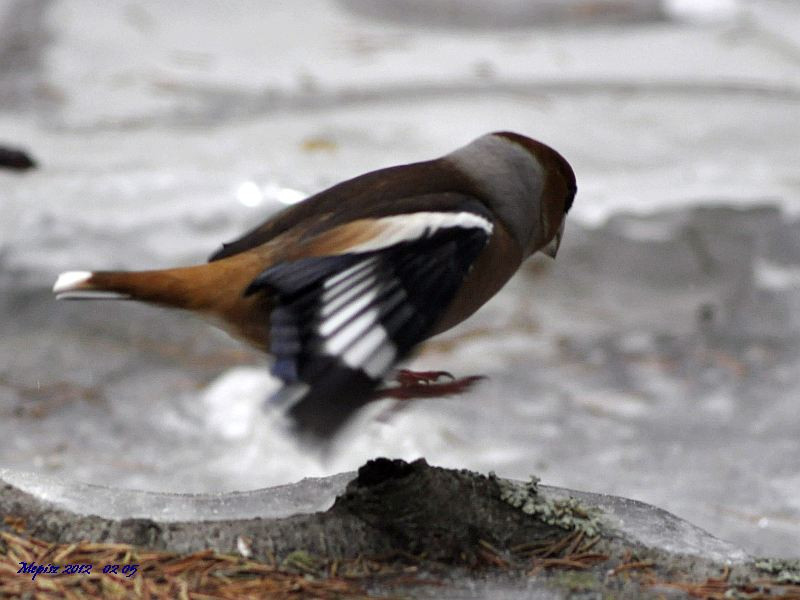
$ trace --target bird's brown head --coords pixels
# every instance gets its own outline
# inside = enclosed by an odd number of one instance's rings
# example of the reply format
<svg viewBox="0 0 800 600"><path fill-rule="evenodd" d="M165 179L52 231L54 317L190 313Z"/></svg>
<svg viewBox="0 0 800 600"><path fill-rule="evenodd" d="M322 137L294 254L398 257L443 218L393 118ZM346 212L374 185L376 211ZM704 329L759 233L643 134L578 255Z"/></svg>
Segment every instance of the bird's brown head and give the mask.
<svg viewBox="0 0 800 600"><path fill-rule="evenodd" d="M444 157L470 180L477 193L516 240L524 258L540 250L554 258L563 233L565 217L572 205L577 188L574 172L568 162L555 150L540 142L516 133L503 131L485 135Z"/></svg>
<svg viewBox="0 0 800 600"><path fill-rule="evenodd" d="M554 259L563 235L566 216L572 206L577 190L576 177L570 164L562 155L552 148L541 142L513 132L498 132L493 135L510 141L524 148L541 167L541 187L532 192L534 209L538 208L535 227L527 248L529 254L540 250Z"/></svg>

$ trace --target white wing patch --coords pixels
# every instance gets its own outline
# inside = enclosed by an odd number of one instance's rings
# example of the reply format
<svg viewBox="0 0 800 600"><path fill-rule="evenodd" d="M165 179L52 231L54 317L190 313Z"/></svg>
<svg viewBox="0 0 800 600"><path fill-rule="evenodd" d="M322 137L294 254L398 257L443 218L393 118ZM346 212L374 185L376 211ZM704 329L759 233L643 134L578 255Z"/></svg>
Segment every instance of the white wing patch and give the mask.
<svg viewBox="0 0 800 600"><path fill-rule="evenodd" d="M333 309L333 304L323 305L319 315L325 320L318 326L318 331L321 336L326 337L330 335L368 306L374 301L377 295L377 290L373 287L348 304L346 302L347 296L356 295L357 291L352 294L343 294L341 302L336 302L337 306ZM363 283L366 285L370 285L374 286L375 280L372 278Z"/></svg>
<svg viewBox="0 0 800 600"><path fill-rule="evenodd" d="M372 222L379 233L372 239L347 249L346 253L361 253L389 247L403 242L414 241L443 228L455 227L471 229L481 229L491 236L493 225L488 219L471 212L417 212L415 213L392 216L376 219Z"/></svg>
<svg viewBox="0 0 800 600"><path fill-rule="evenodd" d="M343 280L348 278L374 264L378 259L377 255L367 260L357 263L337 274L326 279L323 284L325 289L330 289L339 283Z"/></svg>
<svg viewBox="0 0 800 600"><path fill-rule="evenodd" d="M349 321L337 332L324 342L325 353L335 356L339 356L369 330L374 327L380 327L377 323L378 311L373 307L359 316ZM350 364L350 366L359 367L361 364Z"/></svg>
<svg viewBox="0 0 800 600"><path fill-rule="evenodd" d="M326 279L323 283L322 302L317 312L318 321L316 329L322 340L322 353L337 357L349 367L362 370L369 376L376 379L384 377L398 352L380 321L381 316L392 309L406 296L396 280L381 281L376 272L378 261L372 257ZM396 289L391 295L384 293Z"/></svg>

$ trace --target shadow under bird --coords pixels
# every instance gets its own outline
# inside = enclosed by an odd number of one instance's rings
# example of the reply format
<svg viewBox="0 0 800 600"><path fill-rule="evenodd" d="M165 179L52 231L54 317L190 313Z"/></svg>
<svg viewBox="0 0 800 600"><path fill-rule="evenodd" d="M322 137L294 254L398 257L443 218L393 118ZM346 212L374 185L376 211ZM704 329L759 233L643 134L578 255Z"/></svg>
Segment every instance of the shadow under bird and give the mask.
<svg viewBox="0 0 800 600"><path fill-rule="evenodd" d="M207 264L143 272L71 271L60 275L53 289L59 299L128 299L192 311L207 317L274 357L272 373L285 384L272 400L284 404L299 433L321 440L330 439L354 412L375 396L379 385L419 343L462 322L484 304L510 279L524 260L538 251L555 258L576 190L574 171L560 154L543 143L512 132L494 132L437 159L376 170L338 184L288 208L213 254ZM442 394L457 389L441 383Z"/></svg>

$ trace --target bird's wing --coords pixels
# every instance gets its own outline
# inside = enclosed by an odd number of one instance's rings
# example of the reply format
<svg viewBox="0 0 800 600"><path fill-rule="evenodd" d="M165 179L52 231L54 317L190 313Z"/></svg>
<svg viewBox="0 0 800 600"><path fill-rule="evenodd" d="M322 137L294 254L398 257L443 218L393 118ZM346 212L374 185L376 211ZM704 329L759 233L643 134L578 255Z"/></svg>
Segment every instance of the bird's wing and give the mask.
<svg viewBox="0 0 800 600"><path fill-rule="evenodd" d="M457 212L418 212L375 219L362 219L327 232L310 242L306 256L279 263L262 272L247 289L246 294L267 292L274 303L270 318L270 350L276 358L271 372L286 383L274 400L290 403L289 413L300 431L318 439L329 439L354 411L366 403L383 377L419 343L428 336L456 294L493 232L491 217L480 202L472 200Z"/></svg>

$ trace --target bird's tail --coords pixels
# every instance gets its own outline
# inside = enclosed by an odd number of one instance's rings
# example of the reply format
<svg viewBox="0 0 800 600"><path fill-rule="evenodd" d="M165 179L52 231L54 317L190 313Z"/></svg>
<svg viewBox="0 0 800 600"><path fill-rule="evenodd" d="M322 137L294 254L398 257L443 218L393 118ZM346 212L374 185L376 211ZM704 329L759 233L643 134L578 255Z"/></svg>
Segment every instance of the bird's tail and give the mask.
<svg viewBox="0 0 800 600"><path fill-rule="evenodd" d="M108 281L102 281L103 277L97 277L101 274L87 271L68 271L60 274L53 287L53 292L58 300L89 299L131 299L132 297L129 292L114 291L116 286L109 286Z"/></svg>
<svg viewBox="0 0 800 600"><path fill-rule="evenodd" d="M59 275L53 288L53 292L58 300L136 300L184 308L186 292L185 278L177 277L171 273L172 269L161 271L68 271Z"/></svg>
<svg viewBox="0 0 800 600"><path fill-rule="evenodd" d="M60 274L52 290L58 299L78 300L89 299L116 299L135 300L179 308L194 308L202 300L198 296L206 293L203 287L192 283L200 278L191 276L200 274L192 272L199 267L134 272L118 271L70 271Z"/></svg>
<svg viewBox="0 0 800 600"><path fill-rule="evenodd" d="M115 299L134 300L171 308L189 310L211 319L236 337L242 338L260 348L264 348L268 342L269 313L270 299L265 295L244 296L244 291L262 268L257 258L242 255L195 266L149 271L68 271L59 276L53 288L56 299Z"/></svg>

